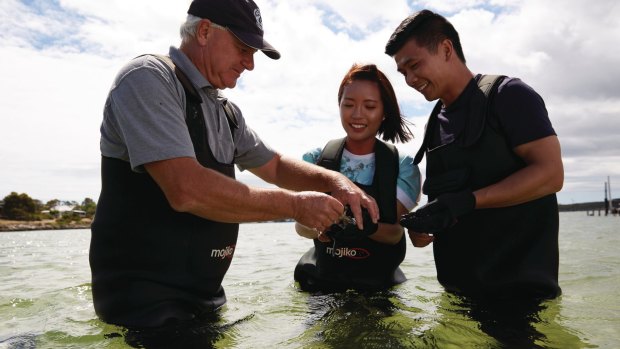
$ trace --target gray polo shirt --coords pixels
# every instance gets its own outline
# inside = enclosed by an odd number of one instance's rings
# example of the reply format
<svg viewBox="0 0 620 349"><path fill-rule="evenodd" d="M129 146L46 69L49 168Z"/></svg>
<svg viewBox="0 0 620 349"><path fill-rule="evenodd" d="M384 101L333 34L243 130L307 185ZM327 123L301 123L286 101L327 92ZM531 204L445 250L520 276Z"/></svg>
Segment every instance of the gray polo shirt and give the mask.
<svg viewBox="0 0 620 349"><path fill-rule="evenodd" d="M134 171L143 172L143 165L151 162L181 157L196 157L185 120L186 97L182 86L169 66L152 55L143 55L132 60L120 70L113 83L104 107L104 116L101 128L100 150L103 156L129 161ZM204 78L185 54L176 48L171 47L169 53L171 59L188 77L199 92L203 100L202 107L208 135L209 145L216 159L222 163L235 163L240 170L262 166L274 157L274 152L252 129L247 126L240 110L234 103L228 102L235 110L239 128L234 130L234 142L222 105L226 98Z"/></svg>

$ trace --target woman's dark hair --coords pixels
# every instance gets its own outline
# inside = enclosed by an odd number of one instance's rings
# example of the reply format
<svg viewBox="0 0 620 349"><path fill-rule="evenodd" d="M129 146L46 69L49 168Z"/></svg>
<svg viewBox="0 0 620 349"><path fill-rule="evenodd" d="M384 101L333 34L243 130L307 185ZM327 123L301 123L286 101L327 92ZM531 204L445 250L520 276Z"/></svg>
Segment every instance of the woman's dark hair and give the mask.
<svg viewBox="0 0 620 349"><path fill-rule="evenodd" d="M393 87L383 72L378 69L375 64L354 64L345 75L340 85L338 93L338 103L340 104L343 94L344 88L349 84L355 81L361 80L375 82L379 89L384 111L384 118L376 134L381 136L384 141L398 142L405 143L413 138L413 134L407 126L408 122L400 112L400 110Z"/></svg>

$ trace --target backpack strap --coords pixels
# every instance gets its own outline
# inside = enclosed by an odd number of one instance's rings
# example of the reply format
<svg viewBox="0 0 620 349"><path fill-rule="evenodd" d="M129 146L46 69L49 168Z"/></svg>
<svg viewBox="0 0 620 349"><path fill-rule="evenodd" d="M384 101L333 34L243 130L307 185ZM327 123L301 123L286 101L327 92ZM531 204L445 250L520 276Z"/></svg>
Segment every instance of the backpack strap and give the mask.
<svg viewBox="0 0 620 349"><path fill-rule="evenodd" d="M490 112L493 98L497 91L498 87L504 79L505 75L480 75L476 80L478 88L474 93L470 101L470 106L468 119L460 139L460 146L464 147L468 147L474 144L480 138L487 120L487 116ZM414 158L414 164L419 164L427 151L430 143L430 138L437 122L437 118L442 106L442 102L438 101L430 115L426 126L424 138L422 144Z"/></svg>
<svg viewBox="0 0 620 349"><path fill-rule="evenodd" d="M477 80L479 89L488 97L491 98L492 94L496 92L499 85L506 77L505 75L480 75L479 79Z"/></svg>

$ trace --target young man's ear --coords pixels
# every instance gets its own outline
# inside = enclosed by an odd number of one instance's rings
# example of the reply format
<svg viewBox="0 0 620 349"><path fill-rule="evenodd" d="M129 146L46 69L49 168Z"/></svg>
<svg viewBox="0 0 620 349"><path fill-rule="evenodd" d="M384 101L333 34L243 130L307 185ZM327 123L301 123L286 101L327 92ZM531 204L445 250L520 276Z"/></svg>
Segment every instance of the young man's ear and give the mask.
<svg viewBox="0 0 620 349"><path fill-rule="evenodd" d="M440 43L440 48L441 52L440 53L444 55L446 61L448 61L451 57L454 51L453 46L451 40L447 39L445 39Z"/></svg>

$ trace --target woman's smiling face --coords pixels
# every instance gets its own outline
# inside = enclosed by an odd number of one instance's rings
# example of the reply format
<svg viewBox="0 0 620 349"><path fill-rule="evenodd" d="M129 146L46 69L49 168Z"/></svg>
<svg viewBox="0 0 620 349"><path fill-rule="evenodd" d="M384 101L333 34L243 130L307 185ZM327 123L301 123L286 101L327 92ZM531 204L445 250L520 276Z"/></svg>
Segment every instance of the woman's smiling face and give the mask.
<svg viewBox="0 0 620 349"><path fill-rule="evenodd" d="M375 137L379 129L384 118L384 109L379 88L376 82L361 80L355 80L344 86L342 97L340 101L340 113L342 126L347 134L347 149L352 152L365 154L368 148L372 151L374 148Z"/></svg>

